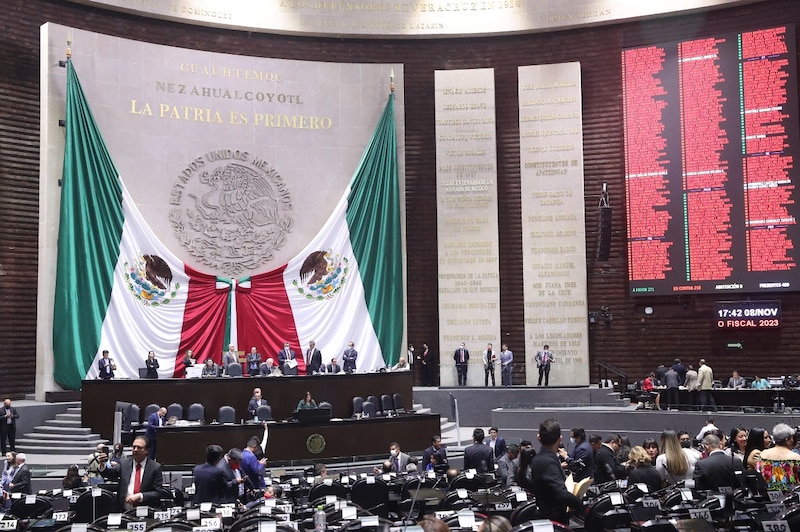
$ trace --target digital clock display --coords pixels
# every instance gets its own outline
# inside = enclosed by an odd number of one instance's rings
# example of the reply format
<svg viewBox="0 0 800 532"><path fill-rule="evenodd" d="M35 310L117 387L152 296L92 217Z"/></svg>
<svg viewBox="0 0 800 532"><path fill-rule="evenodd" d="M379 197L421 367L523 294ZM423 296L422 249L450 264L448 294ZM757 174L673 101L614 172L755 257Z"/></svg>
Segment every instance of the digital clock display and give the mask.
<svg viewBox="0 0 800 532"><path fill-rule="evenodd" d="M765 300L763 301L738 301L716 302L715 311L716 326L720 329L746 329L777 328L781 326L781 305L779 300Z"/></svg>

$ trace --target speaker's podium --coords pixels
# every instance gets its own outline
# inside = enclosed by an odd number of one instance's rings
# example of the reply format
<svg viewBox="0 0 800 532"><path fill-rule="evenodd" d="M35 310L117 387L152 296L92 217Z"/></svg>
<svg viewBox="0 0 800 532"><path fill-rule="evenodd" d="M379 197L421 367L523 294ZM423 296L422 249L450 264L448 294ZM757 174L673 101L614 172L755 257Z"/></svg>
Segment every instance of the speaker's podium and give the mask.
<svg viewBox="0 0 800 532"><path fill-rule="evenodd" d="M309 423L307 424L315 423L328 422L331 418L331 410L328 408L315 408L313 409L301 409L297 410L292 414L290 419L302 423Z"/></svg>

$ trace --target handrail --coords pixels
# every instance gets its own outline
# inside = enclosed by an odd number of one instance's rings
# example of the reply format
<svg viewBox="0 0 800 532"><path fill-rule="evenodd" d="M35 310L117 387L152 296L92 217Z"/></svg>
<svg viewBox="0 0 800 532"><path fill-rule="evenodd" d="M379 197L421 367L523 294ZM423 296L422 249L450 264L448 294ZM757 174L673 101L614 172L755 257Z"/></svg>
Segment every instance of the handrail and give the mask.
<svg viewBox="0 0 800 532"><path fill-rule="evenodd" d="M608 379L609 374L617 377L618 388L615 389L618 393L623 394L628 391L628 383L629 375L622 369L610 363L603 361L597 361L598 373L600 380L601 387ZM613 378L611 382L615 382Z"/></svg>

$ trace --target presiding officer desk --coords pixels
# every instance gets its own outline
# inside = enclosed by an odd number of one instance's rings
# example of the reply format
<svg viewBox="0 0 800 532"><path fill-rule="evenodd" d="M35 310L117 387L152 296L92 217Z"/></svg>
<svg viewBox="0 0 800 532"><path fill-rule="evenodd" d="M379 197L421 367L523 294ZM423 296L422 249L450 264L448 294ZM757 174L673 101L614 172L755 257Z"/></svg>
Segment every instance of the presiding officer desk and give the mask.
<svg viewBox="0 0 800 532"><path fill-rule="evenodd" d="M382 419L352 420L352 397L401 393L404 408L410 412L412 408L412 376L410 372L270 377L245 377L202 379L153 379L85 380L81 386L82 424L108 439L113 438L113 421L117 402L138 404L142 411L151 402L166 407L173 403L180 403L185 411L191 403L203 403L205 410L205 425L159 428L156 459L166 465L196 464L204 462L206 446L214 442L226 449L232 447L243 448L250 437L264 435L261 425L248 424L249 416L247 406L255 387L261 388L263 396L271 407L273 418L279 423L271 423L267 456L272 460L282 461L354 456L385 453L389 443L395 441L408 451L421 450L428 446L431 436L440 432L439 415L409 415ZM317 402L326 401L332 405L332 417L343 420L312 423L280 422L289 419L307 390ZM236 411L236 419L245 422L229 426L214 424L221 406L232 406ZM324 438L325 444L317 437L306 443L314 433Z"/></svg>

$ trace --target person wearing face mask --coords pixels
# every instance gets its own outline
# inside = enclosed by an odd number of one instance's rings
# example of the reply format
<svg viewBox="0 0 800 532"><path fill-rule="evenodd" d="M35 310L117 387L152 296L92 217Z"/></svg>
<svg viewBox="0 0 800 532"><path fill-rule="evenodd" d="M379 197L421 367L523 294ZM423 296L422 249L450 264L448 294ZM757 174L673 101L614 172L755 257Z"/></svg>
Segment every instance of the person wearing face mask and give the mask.
<svg viewBox="0 0 800 532"><path fill-rule="evenodd" d="M406 467L410 461L410 456L407 454L402 452L397 442L392 442L390 445L390 454L387 462L392 464L391 465L392 470L397 473L406 473ZM382 471L382 468L375 468L375 472L378 473Z"/></svg>
<svg viewBox="0 0 800 532"><path fill-rule="evenodd" d="M572 474L575 482L594 476L594 452L591 446L587 440L584 428L580 427L573 427L570 432L570 443L572 450L568 452L564 448L559 449L559 455L564 460L561 467L566 467Z"/></svg>

